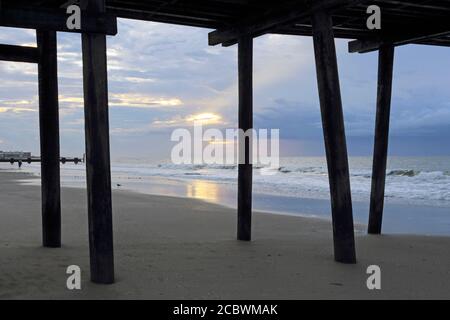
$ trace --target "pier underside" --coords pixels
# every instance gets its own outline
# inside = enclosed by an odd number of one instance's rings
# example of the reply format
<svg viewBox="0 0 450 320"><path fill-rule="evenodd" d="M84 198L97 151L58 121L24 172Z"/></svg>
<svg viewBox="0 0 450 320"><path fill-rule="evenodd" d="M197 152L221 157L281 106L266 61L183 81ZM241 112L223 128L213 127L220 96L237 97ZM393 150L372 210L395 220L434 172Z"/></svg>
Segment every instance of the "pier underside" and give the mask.
<svg viewBox="0 0 450 320"><path fill-rule="evenodd" d="M87 181L91 274L92 281L105 284L114 282L114 268L109 133L106 36L117 34L117 18L144 20L212 29L208 38L209 45L238 45L239 77L239 127L247 131L253 127L253 95L252 76L253 38L269 33L313 37L318 86L329 177L335 261L346 263L356 263L356 255L346 139L334 38L350 39L349 52L379 51L379 69L377 111L372 190L371 216L368 232L380 234L383 205L388 138L394 47L411 43L425 45L450 46L450 1L440 0L429 1L351 0L279 0L275 1L247 0L157 0L153 1L121 0L84 0L80 1L52 0L26 1L0 1L0 26L32 29L37 30L37 48L7 45L0 45L0 60L37 63L39 68L40 137L41 141L43 242L44 246L57 247L61 244L61 229L59 165L59 142L56 32L78 32L82 38ZM238 240L251 241L252 187L252 167L246 155L246 162L239 165ZM82 23L79 29L69 29L66 23L67 17L66 8L73 4L80 5L82 12ZM381 10L381 29L372 30L367 27L368 5L377 5Z"/></svg>

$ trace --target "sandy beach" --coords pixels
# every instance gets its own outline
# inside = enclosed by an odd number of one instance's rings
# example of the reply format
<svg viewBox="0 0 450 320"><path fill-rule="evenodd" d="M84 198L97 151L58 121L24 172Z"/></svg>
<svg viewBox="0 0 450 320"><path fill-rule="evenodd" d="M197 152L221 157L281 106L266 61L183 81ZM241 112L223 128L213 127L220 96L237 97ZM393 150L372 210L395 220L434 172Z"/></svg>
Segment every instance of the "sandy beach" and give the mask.
<svg viewBox="0 0 450 320"><path fill-rule="evenodd" d="M236 213L232 209L192 199L146 195L117 190L113 192L115 258L117 283L108 286L91 284L89 278L86 191L82 189L62 188L63 247L59 249L41 248L41 208L39 187L21 185L15 180L29 178L21 173L0 172L1 201L0 228L0 299L270 299L415 299L450 298L450 238L401 235L367 236L362 232L357 233L358 264L354 265L342 265L333 261L331 223L323 220L261 213L254 213L254 242L244 243L235 240ZM75 264L82 268L82 291L69 291L66 287L66 267ZM382 272L382 290L371 291L366 288L366 267L373 264L380 265Z"/></svg>

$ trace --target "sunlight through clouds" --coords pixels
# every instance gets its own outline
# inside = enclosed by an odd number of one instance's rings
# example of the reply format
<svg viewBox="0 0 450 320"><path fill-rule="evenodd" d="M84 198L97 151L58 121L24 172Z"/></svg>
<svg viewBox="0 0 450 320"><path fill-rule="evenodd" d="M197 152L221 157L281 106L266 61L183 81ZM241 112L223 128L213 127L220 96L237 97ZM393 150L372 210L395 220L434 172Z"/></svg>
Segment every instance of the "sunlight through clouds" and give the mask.
<svg viewBox="0 0 450 320"><path fill-rule="evenodd" d="M110 96L109 106L112 107L135 108L155 108L178 107L184 104L180 99L176 98L157 98L149 96L137 94L116 94L112 93ZM65 107L74 108L84 108L84 99L81 97L73 97L61 95L59 97L59 102L63 104Z"/></svg>
<svg viewBox="0 0 450 320"><path fill-rule="evenodd" d="M25 108L7 107L0 107L0 113L7 113L9 112L16 113L33 112L37 112L39 110L29 108Z"/></svg>
<svg viewBox="0 0 450 320"><path fill-rule="evenodd" d="M123 93L121 94L110 94L110 106L115 107L141 108L150 108L173 107L178 107L184 104L180 99L176 98L156 98L151 96L138 94L129 94Z"/></svg>
<svg viewBox="0 0 450 320"><path fill-rule="evenodd" d="M20 99L0 100L0 114L19 114L31 112L37 112L38 110L37 96L33 99L28 100L24 99Z"/></svg>
<svg viewBox="0 0 450 320"><path fill-rule="evenodd" d="M165 120L155 120L153 123L154 126L163 127L190 126L193 126L195 123L203 125L224 125L223 117L219 114L210 112L206 112L204 113L194 114L183 117L176 117L171 119Z"/></svg>

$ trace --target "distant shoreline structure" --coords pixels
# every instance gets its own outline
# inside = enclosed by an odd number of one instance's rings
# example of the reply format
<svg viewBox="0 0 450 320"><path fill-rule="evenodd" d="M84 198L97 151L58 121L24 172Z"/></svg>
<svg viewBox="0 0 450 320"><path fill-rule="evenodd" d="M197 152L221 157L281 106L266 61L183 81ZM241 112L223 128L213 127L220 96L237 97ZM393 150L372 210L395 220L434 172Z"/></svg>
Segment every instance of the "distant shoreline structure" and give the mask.
<svg viewBox="0 0 450 320"><path fill-rule="evenodd" d="M0 159L9 159L13 158L14 159L23 159L32 158L32 156L31 152L15 151L0 151Z"/></svg>
<svg viewBox="0 0 450 320"><path fill-rule="evenodd" d="M21 167L23 162L24 163L41 162L41 156L32 156L31 152L15 151L0 151L0 162L8 162L13 164L17 161L19 168ZM85 162L85 154L82 158L76 157L60 157L60 161L63 165L67 162L72 162L77 165L80 162Z"/></svg>

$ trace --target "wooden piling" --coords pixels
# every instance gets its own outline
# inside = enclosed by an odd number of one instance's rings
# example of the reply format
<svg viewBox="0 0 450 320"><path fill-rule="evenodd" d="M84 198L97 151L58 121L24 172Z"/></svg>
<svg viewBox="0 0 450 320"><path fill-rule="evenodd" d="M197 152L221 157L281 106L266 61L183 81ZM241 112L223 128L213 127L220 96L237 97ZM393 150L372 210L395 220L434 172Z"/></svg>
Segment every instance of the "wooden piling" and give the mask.
<svg viewBox="0 0 450 320"><path fill-rule="evenodd" d="M240 38L238 42L238 63L239 85L239 128L245 132L253 127L253 86L252 82L253 64L253 38L248 35ZM250 140L244 138L244 141L239 141L240 144L245 142L245 162L240 161L238 168L238 229L237 236L238 240L247 241L251 240L252 201L252 171Z"/></svg>
<svg viewBox="0 0 450 320"><path fill-rule="evenodd" d="M41 162L41 182L42 204L42 234L44 247L61 247L61 212L60 189L60 152L59 133L58 90L57 67L57 36L55 31L37 31L38 59L39 107L40 140Z"/></svg>
<svg viewBox="0 0 450 320"><path fill-rule="evenodd" d="M87 178L88 204L90 253L91 280L96 283L109 284L114 282L113 234L112 217L110 161L109 130L108 103L107 75L106 36L102 34L83 33L82 39L85 117L86 162ZM92 13L105 11L105 0L90 0L86 9Z"/></svg>
<svg viewBox="0 0 450 320"><path fill-rule="evenodd" d="M346 263L356 263L354 236L354 231L348 161L345 132L337 62L331 16L327 13L322 11L312 15L312 25L316 67L322 119L325 143L331 198L335 261Z"/></svg>
<svg viewBox="0 0 450 320"><path fill-rule="evenodd" d="M372 177L371 192L370 209L368 229L368 234L381 234L382 222L384 203L385 185L386 170L388 150L389 126L390 116L394 55L394 47L388 44L383 46L379 49L378 72L378 80L375 133Z"/></svg>

